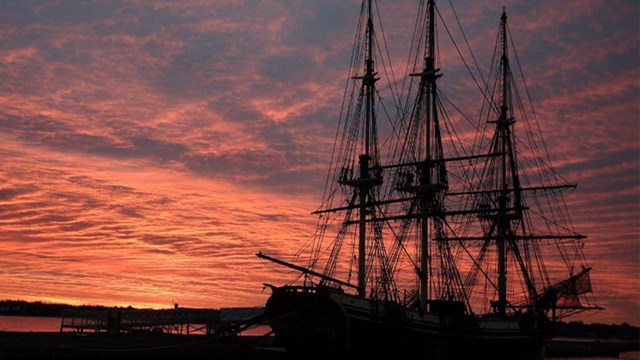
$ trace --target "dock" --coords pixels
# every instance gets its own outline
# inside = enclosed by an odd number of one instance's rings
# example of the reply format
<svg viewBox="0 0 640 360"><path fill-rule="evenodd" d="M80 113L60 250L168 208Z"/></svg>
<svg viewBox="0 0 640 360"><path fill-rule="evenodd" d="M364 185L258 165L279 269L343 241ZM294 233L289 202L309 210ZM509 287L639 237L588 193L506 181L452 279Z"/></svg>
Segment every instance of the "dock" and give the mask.
<svg viewBox="0 0 640 360"><path fill-rule="evenodd" d="M182 335L213 335L221 332L232 333L239 327L251 325L258 325L263 323L264 308L226 308L218 309L178 308L164 310L144 309L112 308L96 310L67 309L63 311L60 328L60 332L94 333L107 333L111 334L130 333L158 333Z"/></svg>

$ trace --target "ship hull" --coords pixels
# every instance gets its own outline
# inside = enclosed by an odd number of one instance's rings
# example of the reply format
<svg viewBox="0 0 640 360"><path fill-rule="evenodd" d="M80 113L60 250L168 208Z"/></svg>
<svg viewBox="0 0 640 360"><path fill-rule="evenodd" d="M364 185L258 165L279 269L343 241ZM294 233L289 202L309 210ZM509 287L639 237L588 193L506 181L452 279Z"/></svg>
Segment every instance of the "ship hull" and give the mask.
<svg viewBox="0 0 640 360"><path fill-rule="evenodd" d="M416 309L410 309L393 302L374 301L341 292L335 289L318 287L275 287L266 305L267 320L277 339L290 353L309 358L324 358L331 355L346 354L360 358L389 358L401 355L414 356L424 359L543 359L544 343L549 335L549 326L537 319L523 317L485 318L453 313L425 313Z"/></svg>

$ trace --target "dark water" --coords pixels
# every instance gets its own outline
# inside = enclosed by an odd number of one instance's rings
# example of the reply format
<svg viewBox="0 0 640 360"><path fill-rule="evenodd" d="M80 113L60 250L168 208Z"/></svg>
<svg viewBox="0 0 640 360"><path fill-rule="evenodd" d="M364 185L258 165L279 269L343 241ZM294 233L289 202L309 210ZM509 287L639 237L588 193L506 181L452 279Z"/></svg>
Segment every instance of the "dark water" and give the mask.
<svg viewBox="0 0 640 360"><path fill-rule="evenodd" d="M60 332L61 318L57 317L53 318L49 317L35 317L13 316L0 316L0 331L13 332ZM621 353L619 358L603 357L548 357L549 360L557 359L568 360L621 360L640 360L640 352L628 352ZM269 331L268 327L258 327L247 331L241 335L261 335Z"/></svg>
<svg viewBox="0 0 640 360"><path fill-rule="evenodd" d="M620 354L619 358L605 357L549 357L544 359L552 360L556 359L557 360L614 360L640 360L640 352L626 352Z"/></svg>

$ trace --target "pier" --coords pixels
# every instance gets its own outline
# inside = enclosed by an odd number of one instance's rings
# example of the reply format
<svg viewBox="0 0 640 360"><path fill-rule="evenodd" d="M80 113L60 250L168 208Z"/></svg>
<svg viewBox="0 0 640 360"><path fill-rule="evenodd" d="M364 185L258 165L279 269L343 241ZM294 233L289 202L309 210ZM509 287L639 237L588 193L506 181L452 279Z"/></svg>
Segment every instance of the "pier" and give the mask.
<svg viewBox="0 0 640 360"><path fill-rule="evenodd" d="M60 332L92 333L107 333L111 334L130 333L158 333L182 335L214 335L218 333L232 334L244 330L248 327L262 324L264 309L259 307L251 308L231 308L213 309L177 308L162 310L144 309L112 308L95 310L68 309L63 311L60 328Z"/></svg>

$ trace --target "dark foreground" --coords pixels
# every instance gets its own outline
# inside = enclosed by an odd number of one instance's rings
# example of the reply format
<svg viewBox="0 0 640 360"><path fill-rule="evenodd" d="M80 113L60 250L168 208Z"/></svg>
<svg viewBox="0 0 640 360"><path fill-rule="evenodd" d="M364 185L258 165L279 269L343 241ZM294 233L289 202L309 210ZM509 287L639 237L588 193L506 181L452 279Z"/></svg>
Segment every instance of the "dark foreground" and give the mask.
<svg viewBox="0 0 640 360"><path fill-rule="evenodd" d="M79 359L101 360L124 359L185 359L198 357L206 359L227 360L288 360L293 358L275 344L272 337L245 336L215 337L200 335L183 335L144 333L111 335L103 333L94 334L82 333L48 333L0 332L0 360L19 359L56 359L60 360ZM595 341L563 339L546 344L546 355L550 357L578 357L600 356L617 357L619 352L630 351L638 351L638 341ZM313 351L311 351L309 358L313 358Z"/></svg>
<svg viewBox="0 0 640 360"><path fill-rule="evenodd" d="M197 357L201 358L223 360L273 360L288 359L283 349L275 347L270 340L259 337L249 336L218 338L202 335L184 335L162 334L126 334L112 335L101 333L97 334L77 333L34 333L0 332L0 360L19 359L88 359L92 360L105 359L185 359Z"/></svg>

